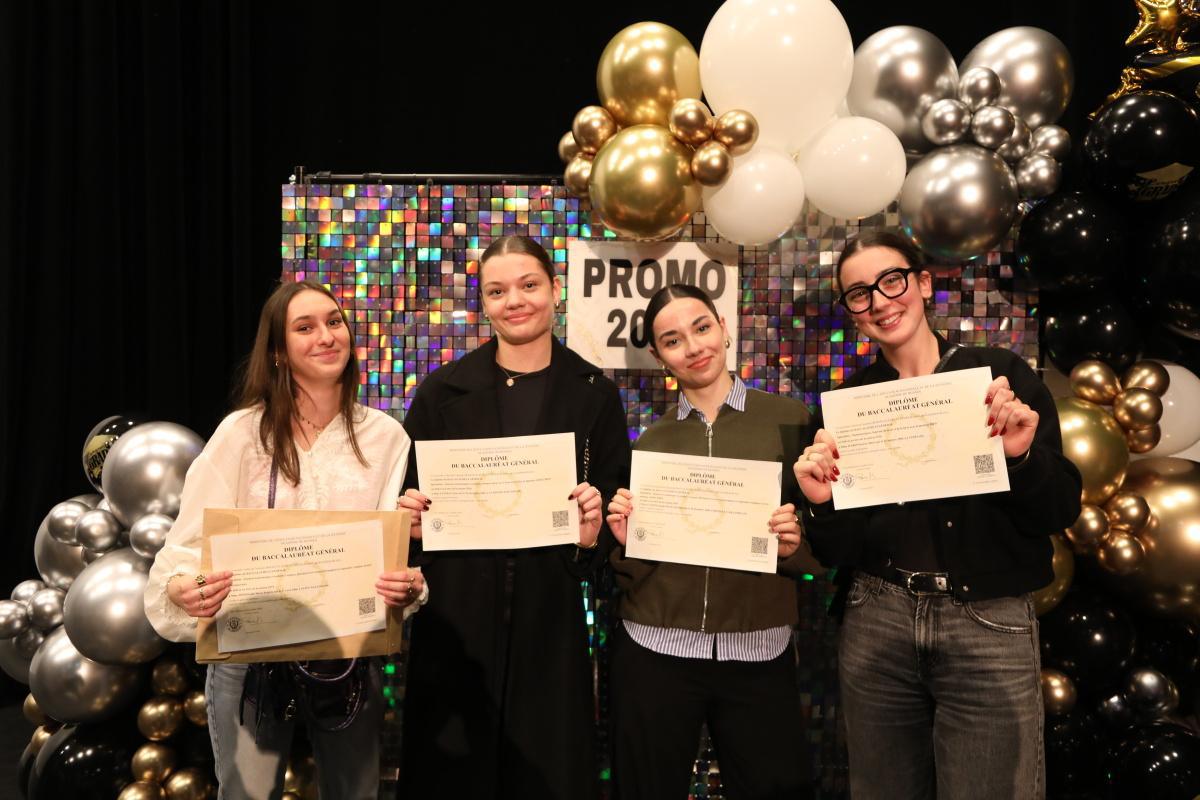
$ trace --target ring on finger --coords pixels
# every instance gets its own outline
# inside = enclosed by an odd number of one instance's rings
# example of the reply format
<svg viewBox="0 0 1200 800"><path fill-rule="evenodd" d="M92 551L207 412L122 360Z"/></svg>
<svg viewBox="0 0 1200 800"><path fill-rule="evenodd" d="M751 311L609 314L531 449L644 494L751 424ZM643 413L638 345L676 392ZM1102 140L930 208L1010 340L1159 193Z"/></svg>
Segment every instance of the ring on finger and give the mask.
<svg viewBox="0 0 1200 800"><path fill-rule="evenodd" d="M203 585L199 587L199 596L202 602L206 599L205 589Z"/></svg>

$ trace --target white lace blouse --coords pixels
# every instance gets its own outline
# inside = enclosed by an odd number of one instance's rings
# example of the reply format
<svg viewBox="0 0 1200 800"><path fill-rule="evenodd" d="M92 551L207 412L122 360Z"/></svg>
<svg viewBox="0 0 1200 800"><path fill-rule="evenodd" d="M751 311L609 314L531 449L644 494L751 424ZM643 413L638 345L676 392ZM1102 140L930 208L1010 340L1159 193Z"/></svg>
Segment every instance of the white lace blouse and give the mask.
<svg viewBox="0 0 1200 800"><path fill-rule="evenodd" d="M226 416L188 471L182 495L180 512L152 566L144 596L148 619L161 636L174 641L195 641L196 621L168 599L166 583L174 574L194 575L199 572L202 520L204 508L267 508L271 459L262 448L258 429L261 412L256 409L243 409ZM364 467L355 455L341 416L328 426L308 451L298 449L301 480L296 487L280 475L277 481L275 508L286 509L395 510L406 468L411 442L399 422L379 410L356 406L355 431L360 448L370 467Z"/></svg>

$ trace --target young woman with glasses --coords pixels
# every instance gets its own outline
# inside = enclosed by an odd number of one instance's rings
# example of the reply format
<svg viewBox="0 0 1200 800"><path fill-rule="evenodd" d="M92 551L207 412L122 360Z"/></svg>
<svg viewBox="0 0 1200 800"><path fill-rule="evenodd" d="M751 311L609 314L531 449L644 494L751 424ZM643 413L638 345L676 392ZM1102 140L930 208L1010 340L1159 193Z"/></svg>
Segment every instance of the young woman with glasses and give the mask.
<svg viewBox="0 0 1200 800"><path fill-rule="evenodd" d="M1081 481L1077 470L1062 454L1058 419L1050 393L1023 359L1006 349L953 346L928 326L924 304L932 295L932 275L923 268L919 251L899 234L871 231L847 243L835 269L841 302L861 333L879 345L876 361L847 379L846 388L947 371L989 366L994 378L979 403L987 405L986 424L1002 440L1010 486L1007 492L835 511L830 484L839 480L837 441L817 420L812 441L795 463L794 472L807 502L804 527L814 552L826 565L841 567L844 614L839 643L839 672L849 751L851 793L856 800L879 798L1033 798L1045 795L1039 645L1030 593L1052 581L1050 534L1071 524L1080 512Z"/></svg>

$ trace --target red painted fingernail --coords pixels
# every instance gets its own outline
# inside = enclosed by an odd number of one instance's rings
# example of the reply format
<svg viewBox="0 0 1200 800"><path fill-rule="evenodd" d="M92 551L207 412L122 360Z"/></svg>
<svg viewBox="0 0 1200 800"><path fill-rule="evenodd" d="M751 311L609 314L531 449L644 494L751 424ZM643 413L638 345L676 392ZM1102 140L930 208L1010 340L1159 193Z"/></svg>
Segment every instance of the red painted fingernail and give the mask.
<svg viewBox="0 0 1200 800"><path fill-rule="evenodd" d="M984 405L990 405L992 401L992 396L988 395L985 399L984 403L986 404Z"/></svg>
<svg viewBox="0 0 1200 800"><path fill-rule="evenodd" d="M835 448L833 452L833 455L835 459L840 459L840 455L839 451Z"/></svg>
<svg viewBox="0 0 1200 800"><path fill-rule="evenodd" d="M986 423L987 426L993 426L994 422L994 418L990 416L989 416Z"/></svg>

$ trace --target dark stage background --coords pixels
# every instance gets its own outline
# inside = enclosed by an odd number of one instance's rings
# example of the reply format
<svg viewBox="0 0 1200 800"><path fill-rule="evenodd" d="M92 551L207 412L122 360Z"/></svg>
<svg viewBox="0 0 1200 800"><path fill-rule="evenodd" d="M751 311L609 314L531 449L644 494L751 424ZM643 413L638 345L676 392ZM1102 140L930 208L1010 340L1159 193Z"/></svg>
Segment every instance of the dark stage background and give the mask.
<svg viewBox="0 0 1200 800"><path fill-rule="evenodd" d="M79 459L83 439L95 421L126 411L183 423L207 437L228 409L232 376L252 337L259 306L280 272L279 190L296 165L337 172L549 174L561 170L554 146L578 108L595 100L594 68L606 41L626 24L654 18L682 30L697 48L718 2L583 4L444 3L86 2L0 4L0 177L0 267L3 271L0 359L0 595L35 572L31 548L38 522L55 502L88 490ZM1062 38L1074 56L1077 87L1063 122L1078 142L1086 116L1114 87L1127 56L1121 44L1136 20L1133 2L1064 0L974 3L838 1L856 43L885 26L910 23L932 31L961 59L983 36L1016 24L1041 26ZM0 699L17 702L27 690L2 676Z"/></svg>

